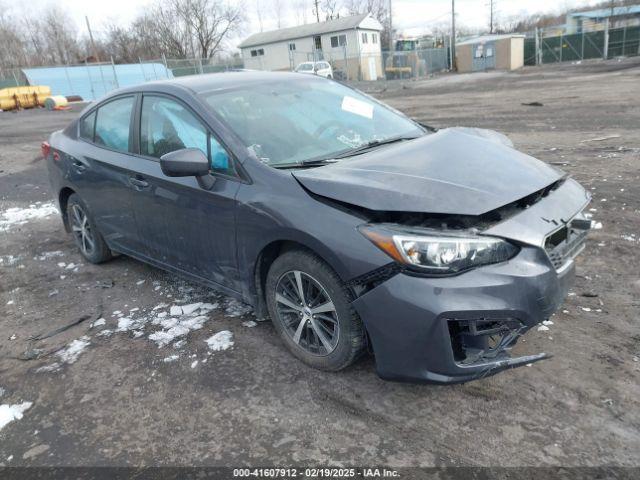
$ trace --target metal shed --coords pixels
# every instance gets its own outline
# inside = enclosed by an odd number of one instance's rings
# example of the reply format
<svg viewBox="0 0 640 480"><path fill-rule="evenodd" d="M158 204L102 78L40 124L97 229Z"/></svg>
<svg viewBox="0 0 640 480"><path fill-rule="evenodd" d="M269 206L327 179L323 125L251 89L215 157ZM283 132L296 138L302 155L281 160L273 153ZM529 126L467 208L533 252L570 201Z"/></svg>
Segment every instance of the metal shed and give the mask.
<svg viewBox="0 0 640 480"><path fill-rule="evenodd" d="M466 72L483 71L492 69L507 70L514 70L520 68L524 65L524 35L512 34L504 35L488 35L471 38L456 44L456 57L457 67L459 72Z"/></svg>
<svg viewBox="0 0 640 480"><path fill-rule="evenodd" d="M45 85L51 87L52 95L79 95L85 100L94 100L117 88L131 86L153 80L160 80L174 77L172 72L160 63L122 64L118 65L108 64L91 64L76 66L44 67L21 69L30 85Z"/></svg>

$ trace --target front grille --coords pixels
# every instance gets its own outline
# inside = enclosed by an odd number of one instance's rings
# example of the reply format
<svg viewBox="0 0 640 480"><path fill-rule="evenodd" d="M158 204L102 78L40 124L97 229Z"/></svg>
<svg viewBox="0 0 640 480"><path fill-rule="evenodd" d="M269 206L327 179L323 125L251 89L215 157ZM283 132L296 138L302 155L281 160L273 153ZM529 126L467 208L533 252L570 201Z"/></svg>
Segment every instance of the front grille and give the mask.
<svg viewBox="0 0 640 480"><path fill-rule="evenodd" d="M581 216L572 221L568 224L560 229L555 231L546 238L545 243L545 250L551 263L557 271L560 270L579 254L584 247L586 237L590 229L588 221L585 221Z"/></svg>

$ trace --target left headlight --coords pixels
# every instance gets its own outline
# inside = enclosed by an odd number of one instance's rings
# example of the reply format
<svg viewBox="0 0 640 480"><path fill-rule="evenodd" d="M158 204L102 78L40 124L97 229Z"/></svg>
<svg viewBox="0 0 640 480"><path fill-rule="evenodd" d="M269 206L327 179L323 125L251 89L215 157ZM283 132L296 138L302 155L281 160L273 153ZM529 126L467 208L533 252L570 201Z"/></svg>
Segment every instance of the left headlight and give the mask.
<svg viewBox="0 0 640 480"><path fill-rule="evenodd" d="M515 256L520 249L516 246L499 238L474 235L458 235L457 233L420 230L397 230L386 225L364 225L358 228L362 234L382 250L397 261L430 274L454 274L479 266L503 262Z"/></svg>

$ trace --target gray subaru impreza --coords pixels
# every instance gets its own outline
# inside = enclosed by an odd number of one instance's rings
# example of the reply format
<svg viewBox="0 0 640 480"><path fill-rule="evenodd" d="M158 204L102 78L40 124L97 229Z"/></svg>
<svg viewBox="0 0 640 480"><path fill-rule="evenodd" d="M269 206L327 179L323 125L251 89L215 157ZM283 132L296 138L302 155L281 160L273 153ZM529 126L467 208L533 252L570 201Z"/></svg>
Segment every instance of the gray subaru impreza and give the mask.
<svg viewBox="0 0 640 480"><path fill-rule="evenodd" d="M486 130L457 128L435 129L415 122L387 106L336 81L294 73L232 72L190 77L120 89L89 105L66 129L53 133L42 148L64 223L84 257L92 263L106 262L116 251L180 275L252 304L258 316L269 317L290 353L312 367L334 371L346 368L366 351L373 353L379 375L388 379L444 383L469 381L546 358L545 352L515 358L509 353L522 335L559 309L574 276L574 259L582 250L591 224L582 213L591 198L579 184L564 173L514 149L506 137Z"/></svg>

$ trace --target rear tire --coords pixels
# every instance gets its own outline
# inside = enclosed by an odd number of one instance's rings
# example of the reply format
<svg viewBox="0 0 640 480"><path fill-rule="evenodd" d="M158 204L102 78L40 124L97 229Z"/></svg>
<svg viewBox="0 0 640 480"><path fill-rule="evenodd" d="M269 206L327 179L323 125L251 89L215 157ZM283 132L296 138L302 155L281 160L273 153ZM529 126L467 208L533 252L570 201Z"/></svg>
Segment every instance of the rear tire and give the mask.
<svg viewBox="0 0 640 480"><path fill-rule="evenodd" d="M321 370L336 371L343 369L353 363L364 352L365 340L365 332L362 322L351 305L349 292L334 271L324 262L314 254L301 250L293 250L283 254L274 261L268 273L265 290L267 307L276 330L291 353L307 365ZM302 291L302 302L299 296Z"/></svg>
<svg viewBox="0 0 640 480"><path fill-rule="evenodd" d="M68 199L66 212L69 226L75 243L83 257L91 263L98 264L112 259L112 253L103 238L96 226L94 220L85 204L78 195L74 193Z"/></svg>

